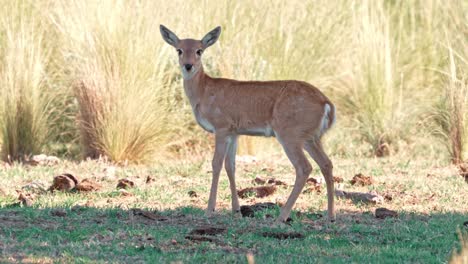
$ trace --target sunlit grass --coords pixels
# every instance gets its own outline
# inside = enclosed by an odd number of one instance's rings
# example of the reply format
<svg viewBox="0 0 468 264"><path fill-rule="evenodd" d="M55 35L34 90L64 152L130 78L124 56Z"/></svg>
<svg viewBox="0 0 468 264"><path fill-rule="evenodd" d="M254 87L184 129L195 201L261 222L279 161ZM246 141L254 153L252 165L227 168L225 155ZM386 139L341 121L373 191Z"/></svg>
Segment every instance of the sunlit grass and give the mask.
<svg viewBox="0 0 468 264"><path fill-rule="evenodd" d="M32 154L39 154L50 140L53 131L51 128L54 116L53 102L56 93L52 91L48 69L50 49L46 47L45 35L46 29L41 22L42 18L33 5L24 1L4 2L0 10L1 17L0 38L0 131L2 146L1 159L8 161L21 160Z"/></svg>

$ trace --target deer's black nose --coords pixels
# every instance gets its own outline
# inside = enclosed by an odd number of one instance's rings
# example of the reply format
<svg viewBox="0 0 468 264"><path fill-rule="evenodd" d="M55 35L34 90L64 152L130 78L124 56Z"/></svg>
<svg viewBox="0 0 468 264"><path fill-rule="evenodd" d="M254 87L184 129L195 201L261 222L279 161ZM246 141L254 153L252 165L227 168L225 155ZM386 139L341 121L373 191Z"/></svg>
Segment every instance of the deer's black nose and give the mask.
<svg viewBox="0 0 468 264"><path fill-rule="evenodd" d="M191 64L185 64L184 66L187 71L190 71L192 69L193 65Z"/></svg>

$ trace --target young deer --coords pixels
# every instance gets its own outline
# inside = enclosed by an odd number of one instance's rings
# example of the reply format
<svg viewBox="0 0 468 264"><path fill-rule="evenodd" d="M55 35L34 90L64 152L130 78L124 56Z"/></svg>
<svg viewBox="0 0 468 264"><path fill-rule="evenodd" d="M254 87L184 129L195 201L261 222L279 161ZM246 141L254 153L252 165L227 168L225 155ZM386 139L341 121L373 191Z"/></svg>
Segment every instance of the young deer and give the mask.
<svg viewBox="0 0 468 264"><path fill-rule="evenodd" d="M224 161L226 171L229 178L233 212L238 214L240 209L235 181L235 159L237 147L237 139L239 135L264 136L268 137L272 136L277 138L295 169L296 177L293 189L277 220L282 223L288 219L291 210L304 186L312 168L303 151L304 148L319 166L327 184L328 208L328 220L335 221L334 200L334 189L332 169L332 163L324 151L320 140L323 134L331 127L335 120L335 108L328 98L315 87L307 83L293 80L283 81L242 81L220 78L213 78L205 74L201 60L204 50L215 43L219 38L221 31L221 27L216 27L200 40L188 39L180 39L165 26L161 25L160 31L164 40L169 44L176 48L183 77L184 90L190 102L193 112L198 123L204 130L215 134L215 151L212 163L212 181L207 210L207 215L214 213L220 172Z"/></svg>

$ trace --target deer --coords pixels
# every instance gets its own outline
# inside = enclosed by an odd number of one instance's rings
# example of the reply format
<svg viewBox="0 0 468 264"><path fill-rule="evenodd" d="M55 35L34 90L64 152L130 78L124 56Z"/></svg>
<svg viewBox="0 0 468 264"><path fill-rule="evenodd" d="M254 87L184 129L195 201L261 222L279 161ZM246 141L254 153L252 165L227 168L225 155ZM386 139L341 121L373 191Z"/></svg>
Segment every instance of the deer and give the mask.
<svg viewBox="0 0 468 264"><path fill-rule="evenodd" d="M278 140L295 170L295 181L291 192L285 204L281 207L280 214L275 223L281 224L287 221L291 211L313 169L305 154L304 149L318 165L326 183L327 191L328 221L335 222L333 165L323 148L321 141L322 136L332 127L336 120L335 107L327 97L316 87L306 82L295 80L267 81L244 81L222 78L214 78L205 73L202 62L202 56L207 48L216 43L221 33L220 25L207 33L201 40L191 39L181 39L164 25L160 25L160 32L164 41L176 49L180 69L182 73L184 91L190 103L193 114L198 124L206 131L214 134L215 141L214 154L212 161L212 179L207 208L205 215L211 218L215 210L219 178L224 163L229 182L232 202L232 211L234 215L240 215L240 207L235 178L235 163L237 148L237 143L239 135L273 137Z"/></svg>

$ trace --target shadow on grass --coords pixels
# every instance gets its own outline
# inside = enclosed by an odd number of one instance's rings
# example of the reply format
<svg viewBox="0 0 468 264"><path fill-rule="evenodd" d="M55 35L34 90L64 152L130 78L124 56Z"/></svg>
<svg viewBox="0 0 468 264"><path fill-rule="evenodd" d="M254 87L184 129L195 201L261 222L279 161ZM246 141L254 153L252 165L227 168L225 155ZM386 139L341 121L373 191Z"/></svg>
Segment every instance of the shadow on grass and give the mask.
<svg viewBox="0 0 468 264"><path fill-rule="evenodd" d="M278 214L278 208L260 212L253 218L236 218L226 211L220 213L209 219L205 217L202 208L186 207L163 211L149 211L137 209L124 210L119 208L109 209L89 207L55 208L10 207L0 208L0 262L27 262L31 263L64 262L157 262L168 263L172 261L221 263L232 262L246 263L246 254L253 254L255 259L259 263L350 262L414 262L425 263L446 262L453 250L460 247L457 230L466 233L467 229L463 225L468 216L460 213L436 213L428 215L401 212L398 218L378 220L370 213L339 211L337 223L329 224L322 218L317 218L317 214L306 214L295 215L290 226L272 227L273 219L267 216ZM206 234L200 233L194 234L194 228L216 228L217 232ZM281 234L277 236L264 235L274 233ZM301 234L298 236L289 236L283 234Z"/></svg>

